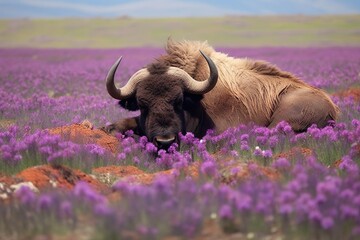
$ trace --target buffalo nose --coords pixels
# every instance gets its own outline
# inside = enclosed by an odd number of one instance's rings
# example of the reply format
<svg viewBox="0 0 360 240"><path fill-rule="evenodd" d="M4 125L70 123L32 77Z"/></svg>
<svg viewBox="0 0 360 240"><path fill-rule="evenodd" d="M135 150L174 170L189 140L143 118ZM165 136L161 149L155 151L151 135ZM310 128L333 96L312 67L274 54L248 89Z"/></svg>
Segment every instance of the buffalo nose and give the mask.
<svg viewBox="0 0 360 240"><path fill-rule="evenodd" d="M164 149L166 150L176 141L176 137L174 136L156 136L155 138L154 136L154 141L153 141L156 146L160 149Z"/></svg>

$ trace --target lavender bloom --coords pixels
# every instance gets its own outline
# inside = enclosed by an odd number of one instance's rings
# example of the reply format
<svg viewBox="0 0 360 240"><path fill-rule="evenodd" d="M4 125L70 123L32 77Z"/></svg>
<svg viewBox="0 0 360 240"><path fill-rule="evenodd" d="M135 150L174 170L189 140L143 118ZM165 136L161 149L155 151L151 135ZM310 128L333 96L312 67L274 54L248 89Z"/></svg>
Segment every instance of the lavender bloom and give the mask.
<svg viewBox="0 0 360 240"><path fill-rule="evenodd" d="M70 201L66 200L62 202L61 201L60 208L60 216L64 217L62 218L67 218L73 216L73 207Z"/></svg>
<svg viewBox="0 0 360 240"><path fill-rule="evenodd" d="M232 219L233 217L233 213L231 212L233 212L230 206L228 205L224 205L222 206L221 206L219 210L219 214L220 218L225 219Z"/></svg>
<svg viewBox="0 0 360 240"><path fill-rule="evenodd" d="M180 137L181 141L182 141L186 144L192 144L194 142L195 138L193 133L189 132L188 132L184 135L180 134Z"/></svg>
<svg viewBox="0 0 360 240"><path fill-rule="evenodd" d="M279 140L277 136L271 136L268 141L269 142L269 146L272 148L275 148L279 142Z"/></svg>
<svg viewBox="0 0 360 240"><path fill-rule="evenodd" d="M292 132L292 128L291 127L287 122L283 121L281 121L276 127L276 131L280 133L290 133Z"/></svg>
<svg viewBox="0 0 360 240"><path fill-rule="evenodd" d="M38 200L38 206L39 210L45 211L50 209L52 205L53 202L51 197L48 195L41 195Z"/></svg>
<svg viewBox="0 0 360 240"><path fill-rule="evenodd" d="M245 143L246 144L242 143L240 147L241 150L244 151L249 151L250 149L250 147Z"/></svg>
<svg viewBox="0 0 360 240"><path fill-rule="evenodd" d="M285 158L279 158L272 163L272 167L276 168L280 170L286 170L290 168L291 166L290 162Z"/></svg>
<svg viewBox="0 0 360 240"><path fill-rule="evenodd" d="M265 158L271 158L272 156L272 151L270 150L266 150L262 151L262 156Z"/></svg>
<svg viewBox="0 0 360 240"><path fill-rule="evenodd" d="M268 138L265 136L258 136L257 138L256 136L256 140L259 145L266 145Z"/></svg>
<svg viewBox="0 0 360 240"><path fill-rule="evenodd" d="M332 228L334 224L334 220L332 218L328 217L323 217L321 220L321 225L324 229L328 229Z"/></svg>
<svg viewBox="0 0 360 240"><path fill-rule="evenodd" d="M96 192L86 183L84 182L78 182L75 186L73 190L75 196L82 198L84 200L94 204L95 203L103 203L107 201L105 197L105 196L102 195Z"/></svg>
<svg viewBox="0 0 360 240"><path fill-rule="evenodd" d="M145 147L147 152L150 153L155 153L157 151L157 147L153 144L148 142L147 144L146 142L146 147Z"/></svg>
<svg viewBox="0 0 360 240"><path fill-rule="evenodd" d="M240 136L240 140L243 141L248 141L249 139L249 134L243 134Z"/></svg>
<svg viewBox="0 0 360 240"><path fill-rule="evenodd" d="M94 211L95 215L103 217L105 217L109 216L112 212L113 211L106 203L102 202L97 204L94 206Z"/></svg>
<svg viewBox="0 0 360 240"><path fill-rule="evenodd" d="M34 202L36 198L35 194L30 188L26 186L22 186L15 192L15 196L20 199L20 200L24 205L28 205Z"/></svg>
<svg viewBox="0 0 360 240"><path fill-rule="evenodd" d="M207 176L212 177L216 177L217 175L217 171L216 164L215 162L210 160L211 161L206 161L202 163L200 168L201 172L202 173Z"/></svg>
<svg viewBox="0 0 360 240"><path fill-rule="evenodd" d="M342 159L341 164L340 162L339 168L348 172L349 173L356 175L359 173L359 166L348 156L344 156Z"/></svg>
<svg viewBox="0 0 360 240"><path fill-rule="evenodd" d="M263 151L261 150L259 146L256 146L254 152L253 151L254 156L262 156L263 155Z"/></svg>

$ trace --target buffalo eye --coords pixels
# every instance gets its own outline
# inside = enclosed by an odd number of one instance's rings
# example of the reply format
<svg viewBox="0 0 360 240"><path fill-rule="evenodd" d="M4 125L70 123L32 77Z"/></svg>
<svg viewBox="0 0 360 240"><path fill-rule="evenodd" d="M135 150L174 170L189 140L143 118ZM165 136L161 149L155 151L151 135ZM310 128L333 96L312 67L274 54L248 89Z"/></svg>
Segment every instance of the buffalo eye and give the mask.
<svg viewBox="0 0 360 240"><path fill-rule="evenodd" d="M146 105L143 101L138 101L138 105L141 112L143 113L147 113L148 109L147 103Z"/></svg>
<svg viewBox="0 0 360 240"><path fill-rule="evenodd" d="M119 101L119 105L125 109L126 109L130 111L135 111L139 110L139 107L135 98L131 98L129 99L121 100Z"/></svg>
<svg viewBox="0 0 360 240"><path fill-rule="evenodd" d="M176 110L182 110L183 106L183 98L181 97L176 98L173 102L173 105Z"/></svg>

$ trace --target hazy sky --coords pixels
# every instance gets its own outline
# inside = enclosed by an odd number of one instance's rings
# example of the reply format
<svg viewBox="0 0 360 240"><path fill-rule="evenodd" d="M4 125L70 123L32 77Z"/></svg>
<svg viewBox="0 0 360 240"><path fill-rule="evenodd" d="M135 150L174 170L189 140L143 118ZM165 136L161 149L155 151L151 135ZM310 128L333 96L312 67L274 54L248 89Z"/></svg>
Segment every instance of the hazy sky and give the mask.
<svg viewBox="0 0 360 240"><path fill-rule="evenodd" d="M143 17L166 17L213 16L234 15L232 14L245 15L302 14L310 15L319 14L360 14L360 0L227 0L142 0L41 0L0 0L0 18L46 18L50 17L54 18L65 17L116 17L120 16Z"/></svg>

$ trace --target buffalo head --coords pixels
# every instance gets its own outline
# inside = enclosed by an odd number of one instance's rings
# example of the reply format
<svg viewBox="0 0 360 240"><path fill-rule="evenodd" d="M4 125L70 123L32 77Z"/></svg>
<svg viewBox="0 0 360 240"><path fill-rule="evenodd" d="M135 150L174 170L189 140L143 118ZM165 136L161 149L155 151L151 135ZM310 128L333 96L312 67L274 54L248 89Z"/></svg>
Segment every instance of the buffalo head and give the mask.
<svg viewBox="0 0 360 240"><path fill-rule="evenodd" d="M200 51L209 66L210 74L209 78L204 81L197 81L186 72L179 68L165 65L159 62L151 65L136 72L123 87L117 88L114 83L114 75L122 59L121 56L111 68L108 73L106 80L107 92L114 98L120 100L120 105L126 109L133 111L140 110L140 115L137 119L137 128L139 135L144 135L159 148L166 149L174 142L179 142L178 137L178 133L184 133L188 131L195 131L201 123L203 112L200 102L202 95L208 92L214 88L217 82L218 76L218 72L216 67L212 60Z"/></svg>

